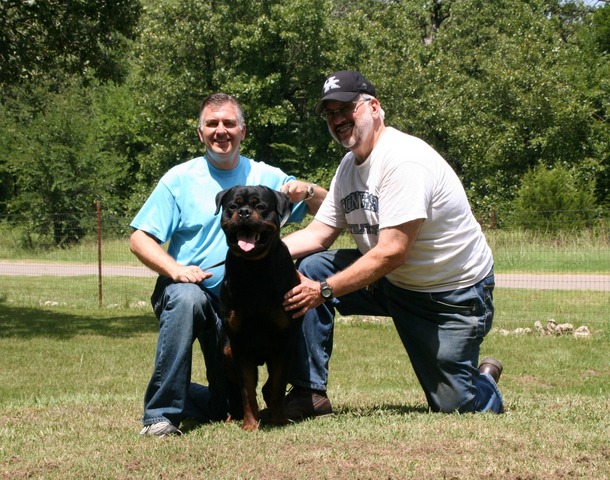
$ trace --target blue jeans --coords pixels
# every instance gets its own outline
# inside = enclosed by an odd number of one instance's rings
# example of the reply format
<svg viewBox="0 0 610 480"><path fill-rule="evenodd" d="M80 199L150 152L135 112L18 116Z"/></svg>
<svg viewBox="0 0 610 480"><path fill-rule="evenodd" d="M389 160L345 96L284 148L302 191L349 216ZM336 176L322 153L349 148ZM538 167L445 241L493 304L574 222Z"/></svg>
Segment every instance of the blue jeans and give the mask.
<svg viewBox="0 0 610 480"><path fill-rule="evenodd" d="M151 299L154 312L159 321L159 333L156 350L154 371L145 394L143 422L144 426L167 420L178 427L184 418L193 418L203 421L225 420L228 411L227 388L222 364L221 335L221 320L218 315L218 301L213 295L200 285L188 283L173 283L168 277L159 277ZM208 383L207 387L191 383L192 353L195 340L199 342L204 358Z"/></svg>
<svg viewBox="0 0 610 480"><path fill-rule="evenodd" d="M290 384L317 390L326 390L329 363L332 352L335 308L343 315L370 315L391 317L408 355L416 375L425 393L430 410L437 412L455 412L492 411L498 413L503 412L503 399L492 376L478 371L480 345L491 328L494 310L493 301L494 277L493 269L486 278L474 286L441 293L426 293L410 291L395 286L383 278L370 287L333 299L306 313L290 379ZM356 250L334 250L314 254L299 261L299 271L311 279L321 281L346 268L362 255Z"/></svg>

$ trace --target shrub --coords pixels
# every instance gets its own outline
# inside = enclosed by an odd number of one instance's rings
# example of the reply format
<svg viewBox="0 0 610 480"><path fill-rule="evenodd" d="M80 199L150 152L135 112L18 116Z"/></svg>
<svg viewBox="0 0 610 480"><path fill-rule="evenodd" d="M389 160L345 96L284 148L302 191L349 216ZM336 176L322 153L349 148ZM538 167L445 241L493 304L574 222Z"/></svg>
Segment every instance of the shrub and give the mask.
<svg viewBox="0 0 610 480"><path fill-rule="evenodd" d="M559 164L550 169L544 165L539 165L524 175L522 185L514 202L514 220L517 225L526 229L541 231L571 230L585 228L589 228L599 213L593 192L594 185L583 182L572 172Z"/></svg>

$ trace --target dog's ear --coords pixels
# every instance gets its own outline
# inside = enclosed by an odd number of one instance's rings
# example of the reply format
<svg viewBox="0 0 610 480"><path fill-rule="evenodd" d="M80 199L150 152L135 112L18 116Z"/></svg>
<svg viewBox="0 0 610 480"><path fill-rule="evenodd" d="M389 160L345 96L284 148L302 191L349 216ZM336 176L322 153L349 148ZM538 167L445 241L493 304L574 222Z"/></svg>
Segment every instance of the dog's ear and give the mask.
<svg viewBox="0 0 610 480"><path fill-rule="evenodd" d="M216 210L214 215L218 214L221 208L223 200L225 196L231 189L230 187L230 189L226 189L219 192L216 196L215 200L216 206Z"/></svg>
<svg viewBox="0 0 610 480"><path fill-rule="evenodd" d="M286 223L292 212L292 205L287 194L276 190L272 190L276 197L277 210L280 220L280 227Z"/></svg>

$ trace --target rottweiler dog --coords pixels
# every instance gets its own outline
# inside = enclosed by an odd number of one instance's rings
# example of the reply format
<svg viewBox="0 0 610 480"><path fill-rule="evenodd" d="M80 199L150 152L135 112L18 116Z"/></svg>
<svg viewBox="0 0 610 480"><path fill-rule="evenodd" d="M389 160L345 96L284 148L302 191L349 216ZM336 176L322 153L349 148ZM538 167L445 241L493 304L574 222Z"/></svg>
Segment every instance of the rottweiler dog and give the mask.
<svg viewBox="0 0 610 480"><path fill-rule="evenodd" d="M284 400L287 384L288 369L295 349L297 331L300 327L300 319L294 319L282 307L284 294L299 283L297 271L287 247L280 239L281 219L290 214L290 203L287 195L264 186L237 186L218 193L216 197L216 215L222 207L221 225L229 248L225 263L225 275L221 287L221 310L226 338L223 350L225 364L240 388L243 411L232 415L239 418L239 413L243 413L243 430L256 431L259 425L259 414L256 392L258 381L258 366L267 363L268 379L261 391L269 411L269 424L274 425L285 425L287 421L284 405Z"/></svg>

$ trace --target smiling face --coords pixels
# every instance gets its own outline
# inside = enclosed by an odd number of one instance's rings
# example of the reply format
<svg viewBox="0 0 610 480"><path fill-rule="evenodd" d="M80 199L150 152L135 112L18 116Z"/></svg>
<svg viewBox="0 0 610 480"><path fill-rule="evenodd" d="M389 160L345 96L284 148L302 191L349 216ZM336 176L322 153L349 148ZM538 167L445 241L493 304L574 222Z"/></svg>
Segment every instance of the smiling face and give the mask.
<svg viewBox="0 0 610 480"><path fill-rule="evenodd" d="M377 98L369 98L363 99L357 98L349 102L343 102L331 100L325 102L322 117L326 120L329 131L335 140L354 154L357 163L362 163L368 158L384 128L382 111Z"/></svg>
<svg viewBox="0 0 610 480"><path fill-rule="evenodd" d="M370 155L385 129L384 120L385 115L378 100L370 95L360 94L350 101L329 100L323 101L322 108L317 110L325 120L332 137L344 147L350 150L354 155L356 164L362 164Z"/></svg>
<svg viewBox="0 0 610 480"><path fill-rule="evenodd" d="M329 130L334 139L344 147L351 150L356 149L367 137L372 130L372 119L369 111L365 106L366 102L361 101L353 102L348 102L328 101L326 104L326 111L335 112L337 113L328 116L327 121Z"/></svg>
<svg viewBox="0 0 610 480"><path fill-rule="evenodd" d="M213 105L209 105L204 108L202 112L200 125L198 131L200 139L206 145L206 157L211 164L220 169L228 170L236 167L239 161L239 150L241 142L245 137L246 131L245 126L240 121L236 107L231 103L227 102L219 106Z"/></svg>

